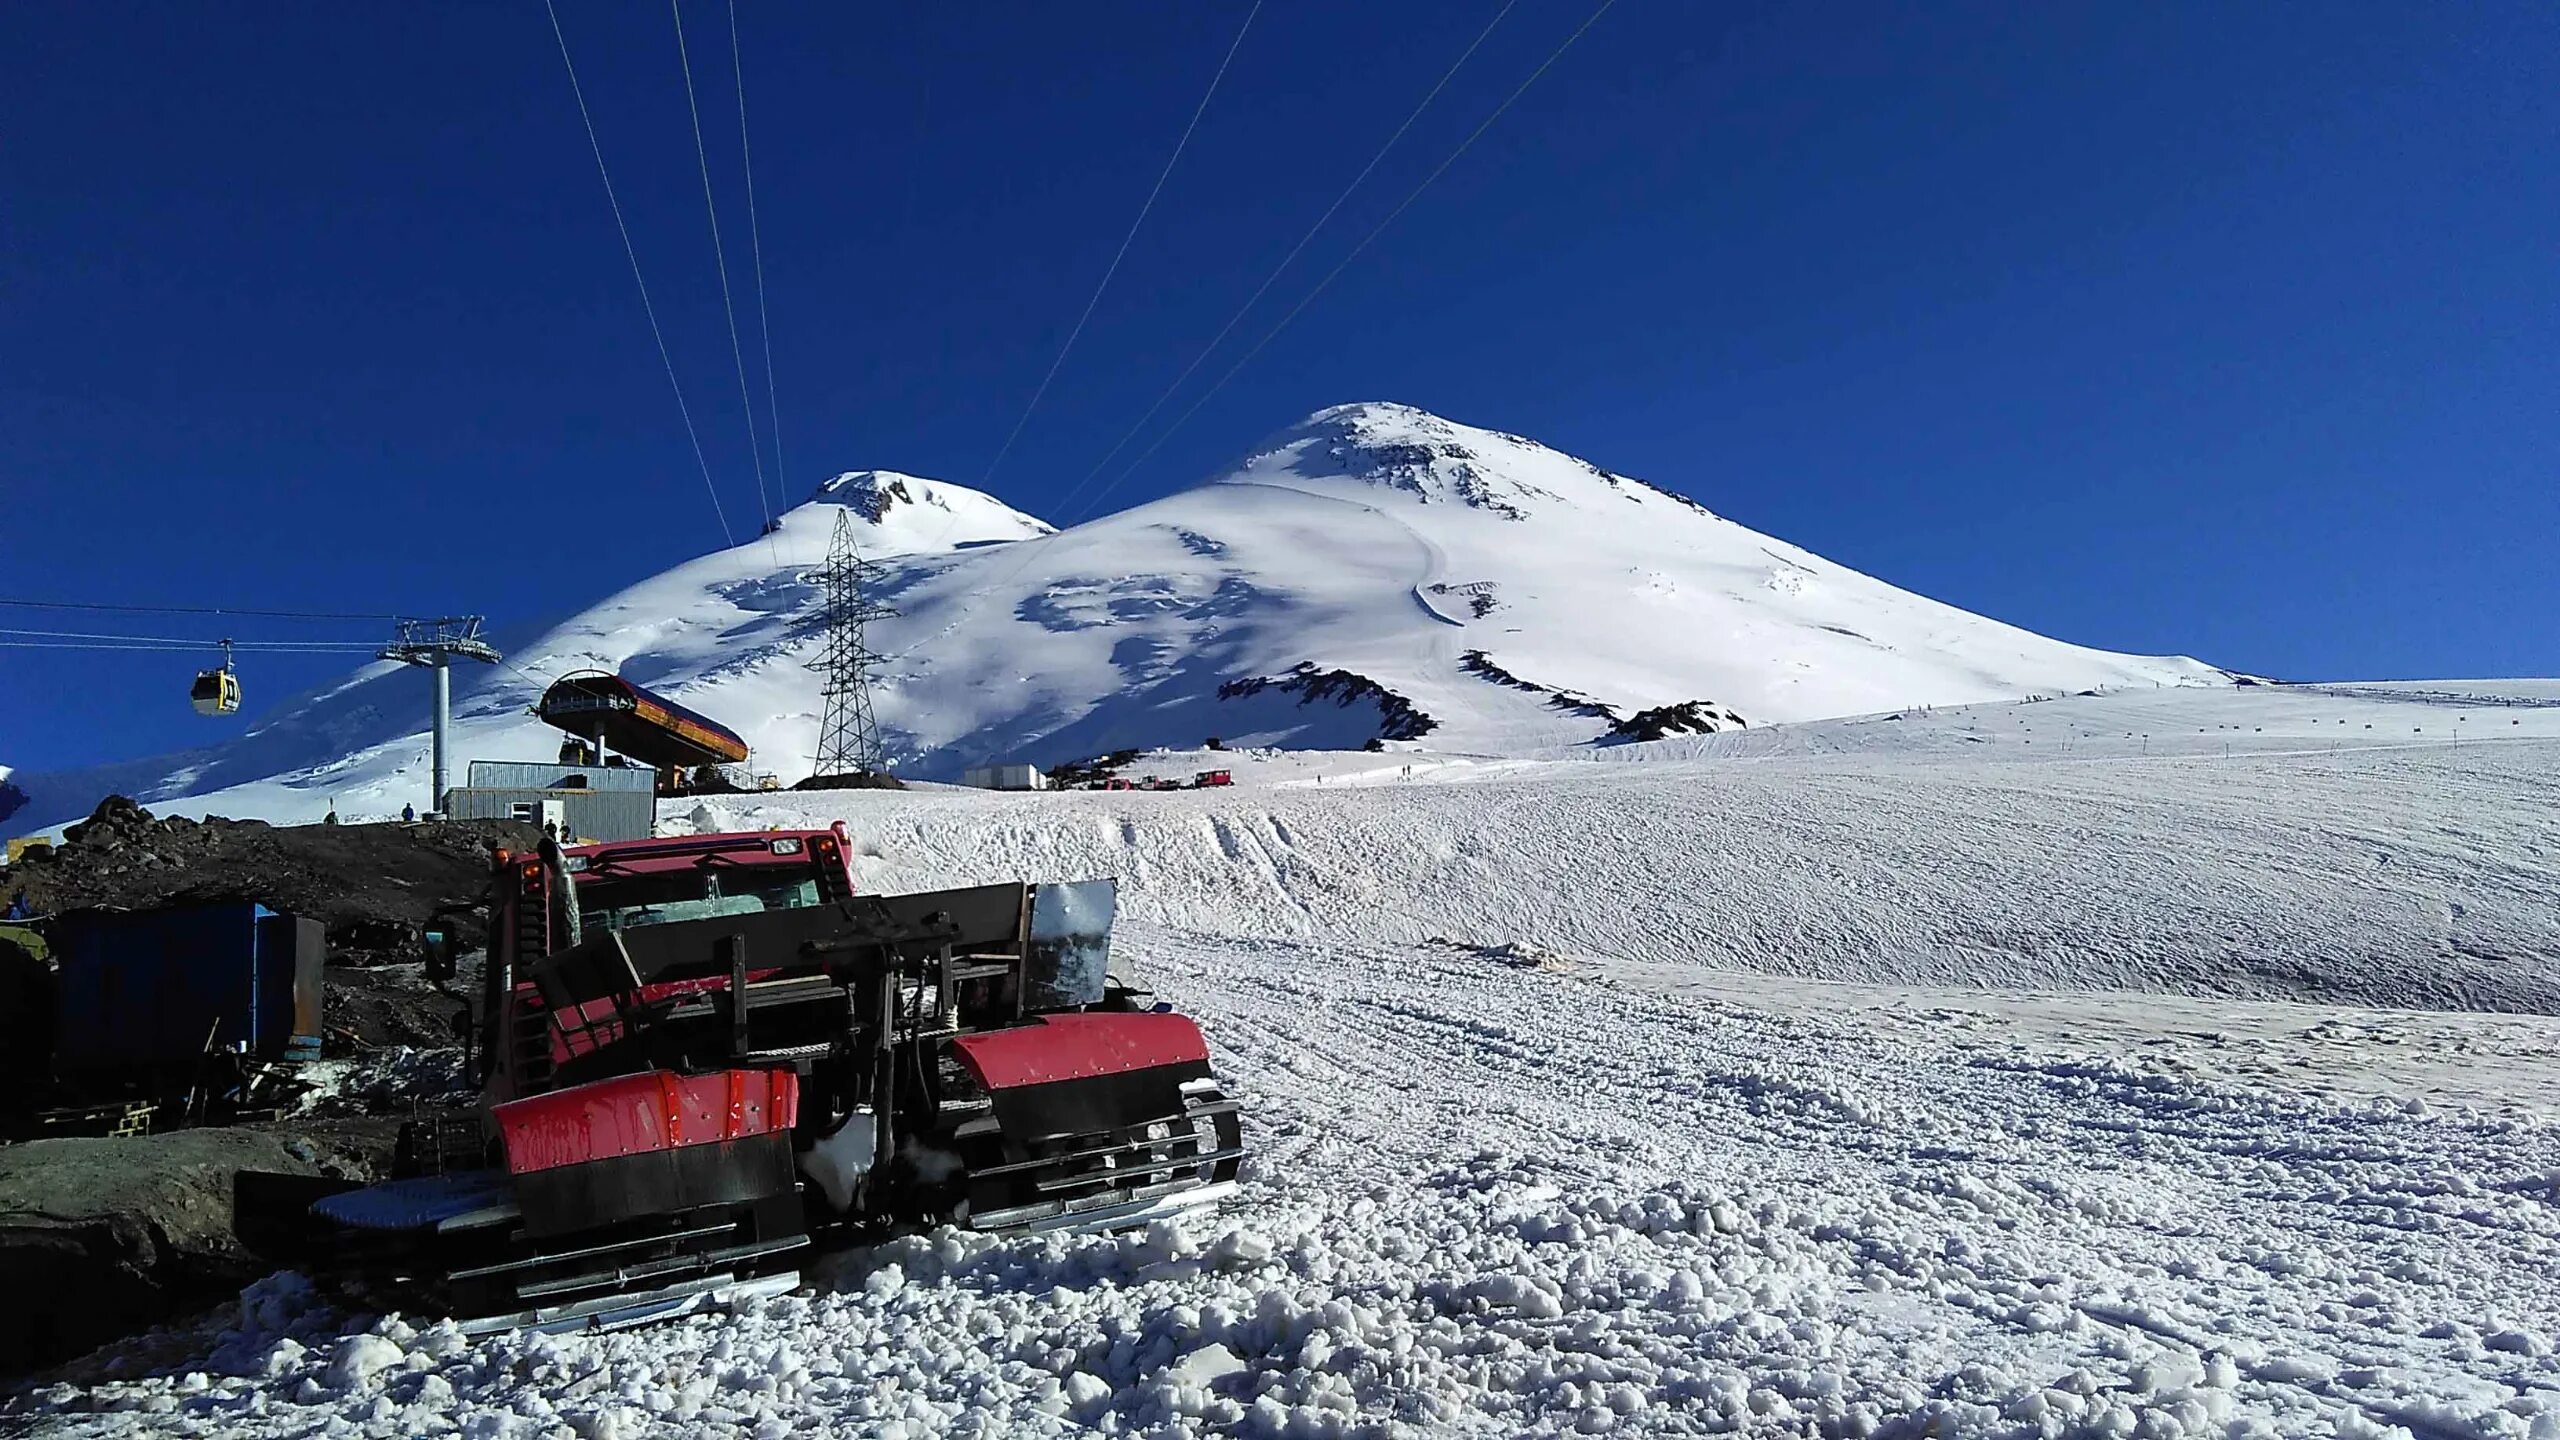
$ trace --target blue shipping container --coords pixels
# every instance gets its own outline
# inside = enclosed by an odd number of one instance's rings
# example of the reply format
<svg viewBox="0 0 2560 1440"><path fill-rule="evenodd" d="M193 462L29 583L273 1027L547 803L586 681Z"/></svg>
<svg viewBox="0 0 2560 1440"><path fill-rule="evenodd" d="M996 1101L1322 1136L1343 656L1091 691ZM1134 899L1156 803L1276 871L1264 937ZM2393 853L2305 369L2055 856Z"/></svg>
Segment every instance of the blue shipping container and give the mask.
<svg viewBox="0 0 2560 1440"><path fill-rule="evenodd" d="M168 910L72 912L56 920L59 1009L56 1062L61 1073L192 1064L205 1050L241 1047L263 1059L316 1057L320 1039L325 929L319 921L283 914L253 903L239 902Z"/></svg>

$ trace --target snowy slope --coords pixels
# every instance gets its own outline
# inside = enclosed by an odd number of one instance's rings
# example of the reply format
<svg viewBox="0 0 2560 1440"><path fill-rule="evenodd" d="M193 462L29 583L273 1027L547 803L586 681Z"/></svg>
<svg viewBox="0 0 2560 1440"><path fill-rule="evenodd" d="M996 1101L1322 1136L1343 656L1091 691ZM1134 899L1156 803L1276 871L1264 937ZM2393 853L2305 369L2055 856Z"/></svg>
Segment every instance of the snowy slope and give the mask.
<svg viewBox="0 0 2560 1440"><path fill-rule="evenodd" d="M1823 751L1681 759L1676 741L1585 759L1465 764L1364 756L1236 756L1233 793L830 793L703 801L717 824L850 817L875 884L1118 872L1128 898L1117 946L1151 987L1202 1022L1247 1120L1244 1193L1222 1213L1132 1236L989 1241L944 1232L833 1260L805 1291L753 1310L620 1335L467 1340L425 1319L340 1314L283 1276L196 1322L117 1348L0 1406L0 1427L79 1436L1147 1436L1350 1437L1684 1435L2283 1440L2549 1440L2560 1421L2560 1022L2390 1008L2498 999L2560 1009L2560 709L2551 684L2152 692L1934 713ZM2198 1001L1914 990L1896 980L2142 987ZM2355 996L2362 1007L2229 1002L2231 994ZM2142 754L2173 723L2211 749ZM1776 969L1865 980L1813 986Z"/></svg>
<svg viewBox="0 0 2560 1440"><path fill-rule="evenodd" d="M646 580L535 641L472 692L462 756L534 759L557 741L521 715L544 682L573 665L611 665L725 722L759 751L756 767L794 780L807 772L818 722L808 566L819 559L837 502L870 516L869 553L888 558L881 595L904 613L875 627L878 714L901 772L940 779L992 760L1056 763L1128 746L1226 741L1348 749L1380 736L1462 754L1591 743L1638 711L1696 702L1706 723L1734 727L2088 689L2224 683L2223 673L2192 660L2118 655L2065 644L1910 594L1723 519L1696 504L1520 438L1381 403L1327 409L1276 437L1214 482L1058 533L963 488L873 471L846 476L785 517L782 532ZM39 821L71 819L112 782L149 802L288 818L394 811L422 795L416 684L382 684L381 667L211 753L30 782Z"/></svg>
<svg viewBox="0 0 2560 1440"><path fill-rule="evenodd" d="M2560 704L2450 707L2286 687L2148 692L1957 709L1901 722L1828 722L1803 729L1857 734L1860 747L1685 760L1681 749L1758 736L1716 737L1595 752L1650 762L1532 761L1402 766L1403 756L1349 756L1319 785L1289 756L1229 755L1234 790L1003 795L959 790L716 798L666 821L736 829L848 819L871 859L865 882L882 889L1110 874L1124 878L1124 913L1183 929L1309 940L1518 942L1617 961L1848 981L2052 992L2101 990L2560 1014Z"/></svg>
<svg viewBox="0 0 2560 1440"><path fill-rule="evenodd" d="M1994 1038L1880 1038L1871 1026L1660 997L1461 950L1257 944L1212 948L1164 936L1146 951L1169 996L1208 1019L1248 1106L1247 1198L1220 1216L1137 1236L995 1243L945 1232L839 1260L813 1289L738 1314L607 1336L462 1338L426 1320L336 1314L291 1275L264 1282L203 1322L121 1348L0 1410L0 1419L59 1436L859 1436L1472 1437L1643 1435L2539 1440L2560 1423L2554 1129L2505 1117L2198 1082L2166 1051L2128 1062L2034 1052Z"/></svg>
<svg viewBox="0 0 2560 1440"><path fill-rule="evenodd" d="M581 667L614 669L729 718L750 705L767 708L761 722L738 726L770 753L776 733L815 734L814 688L798 657L807 650L817 590L804 576L825 558L838 514L850 508L866 555L902 555L910 571L923 571L973 549L1048 534L1051 528L974 490L887 471L857 471L831 478L808 501L777 518L774 532L643 580L521 644L501 638L505 667L455 666L454 784L468 759L555 759L560 738L529 713L547 682ZM164 809L308 822L334 806L348 819L394 815L405 802L428 807L427 679L412 667L377 661L253 724L239 739L195 751L79 771L16 776L32 799L21 820L52 825L80 817L106 793L122 792Z"/></svg>
<svg viewBox="0 0 2560 1440"><path fill-rule="evenodd" d="M1406 407L1370 404L1326 410L1277 437L1220 480L928 578L906 590L881 711L925 774L1012 755L1053 762L1126 746L1199 741L1349 748L1384 732L1441 751L1494 752L1595 740L1616 716L1683 701L1709 701L1755 724L2106 686L2220 683L2220 673L2195 661L2118 656L2062 644L1910 595L1713 516L1693 504L1513 436L1457 425ZM1301 668L1344 675L1350 693L1305 704L1287 678ZM1233 692L1258 678L1282 682L1248 695Z"/></svg>

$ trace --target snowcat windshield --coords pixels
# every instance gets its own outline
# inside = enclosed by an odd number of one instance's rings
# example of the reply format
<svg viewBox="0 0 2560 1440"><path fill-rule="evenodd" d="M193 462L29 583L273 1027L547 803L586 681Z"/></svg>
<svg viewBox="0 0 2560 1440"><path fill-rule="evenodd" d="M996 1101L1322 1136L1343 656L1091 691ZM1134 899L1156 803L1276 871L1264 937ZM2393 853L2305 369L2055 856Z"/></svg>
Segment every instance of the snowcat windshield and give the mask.
<svg viewBox="0 0 2560 1440"><path fill-rule="evenodd" d="M615 878L582 884L579 895L582 924L588 931L615 930L741 914L816 906L820 898L816 877L800 866L721 867Z"/></svg>

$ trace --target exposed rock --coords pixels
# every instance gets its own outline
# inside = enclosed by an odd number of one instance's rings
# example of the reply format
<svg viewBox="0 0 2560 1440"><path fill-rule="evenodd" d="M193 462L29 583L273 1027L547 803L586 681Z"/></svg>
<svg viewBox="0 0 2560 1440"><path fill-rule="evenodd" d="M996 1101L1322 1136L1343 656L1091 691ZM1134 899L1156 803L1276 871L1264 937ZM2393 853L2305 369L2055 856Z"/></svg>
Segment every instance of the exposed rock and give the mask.
<svg viewBox="0 0 2560 1440"><path fill-rule="evenodd" d="M1641 711L1617 722L1603 738L1605 742L1635 742L1659 740L1675 734L1713 734L1724 730L1746 728L1746 720L1730 708L1710 701L1694 700Z"/></svg>
<svg viewBox="0 0 2560 1440"><path fill-rule="evenodd" d="M1048 773L1052 786L1060 789L1083 788L1099 785L1136 760L1141 752L1135 748L1126 748L1091 758L1051 767Z"/></svg>
<svg viewBox="0 0 2560 1440"><path fill-rule="evenodd" d="M847 789L905 789L904 782L890 773L871 771L855 771L824 775L813 775L789 787L796 791Z"/></svg>
<svg viewBox="0 0 2560 1440"><path fill-rule="evenodd" d="M1220 699L1239 698L1268 690L1297 695L1301 706L1325 699L1345 707L1365 699L1377 704L1382 719L1375 741L1417 739L1437 728L1438 721L1418 709L1405 697L1364 676L1342 669L1320 670L1311 662L1300 662L1288 675L1241 678L1222 683L1217 693Z"/></svg>
<svg viewBox="0 0 2560 1440"><path fill-rule="evenodd" d="M373 1179L389 1161L398 1122L339 1122L308 1126L194 1130L123 1139L51 1139L0 1148L0 1293L13 1299L0 1307L0 1371L53 1364L116 1337L220 1300L272 1267L251 1254L234 1230L233 1177L244 1169L357 1179Z"/></svg>
<svg viewBox="0 0 2560 1440"><path fill-rule="evenodd" d="M823 489L862 517L876 524L901 504L914 504L914 498L903 476L886 476L879 471L851 472L829 482Z"/></svg>
<svg viewBox="0 0 2560 1440"><path fill-rule="evenodd" d="M1434 583L1425 588L1435 595L1463 595L1468 603L1472 618L1481 619L1494 612L1499 606L1497 582L1480 581L1454 584L1446 583Z"/></svg>
<svg viewBox="0 0 2560 1440"><path fill-rule="evenodd" d="M1493 660L1487 651L1478 649L1464 652L1459 661L1462 670L1501 685L1547 696L1548 707L1580 716L1615 721L1619 718L1614 708L1587 695L1540 684L1516 675Z"/></svg>

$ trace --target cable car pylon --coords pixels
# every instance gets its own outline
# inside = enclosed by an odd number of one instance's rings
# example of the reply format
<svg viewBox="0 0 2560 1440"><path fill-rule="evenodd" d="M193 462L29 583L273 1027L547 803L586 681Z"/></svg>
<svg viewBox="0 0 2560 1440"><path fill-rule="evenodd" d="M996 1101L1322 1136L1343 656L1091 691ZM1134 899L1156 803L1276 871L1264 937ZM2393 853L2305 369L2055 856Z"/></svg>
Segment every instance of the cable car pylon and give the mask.
<svg viewBox="0 0 2560 1440"><path fill-rule="evenodd" d="M429 668L433 676L433 707L430 811L441 811L448 786L448 735L450 724L450 662L455 656L494 665L504 658L498 650L479 637L485 617L469 616L398 620L397 639L378 653L381 659Z"/></svg>

